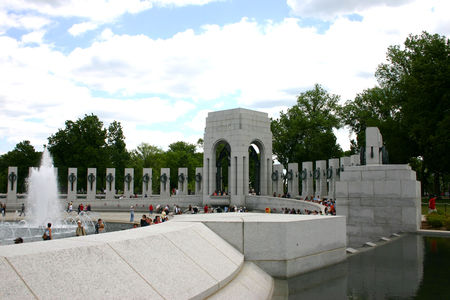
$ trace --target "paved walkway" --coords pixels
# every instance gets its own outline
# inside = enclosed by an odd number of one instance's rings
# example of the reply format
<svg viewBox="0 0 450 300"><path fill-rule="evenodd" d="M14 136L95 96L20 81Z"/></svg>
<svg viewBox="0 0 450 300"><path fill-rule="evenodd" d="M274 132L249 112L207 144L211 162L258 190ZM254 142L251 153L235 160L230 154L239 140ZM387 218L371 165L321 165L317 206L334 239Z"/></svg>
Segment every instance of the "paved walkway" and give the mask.
<svg viewBox="0 0 450 300"><path fill-rule="evenodd" d="M98 214L100 218L101 218L106 222L112 222L129 223L130 221L130 213L128 212L94 212L92 213ZM4 217L0 215L0 222L4 221L8 222L15 221L19 221L25 218L23 216L21 217L14 213L10 212L8 212L5 217ZM134 223L139 223L140 220L143 214L149 215L147 211L147 213L137 212L135 212L134 217ZM156 215L161 215L153 213L151 216L152 220ZM73 212L74 216L76 216L76 212Z"/></svg>

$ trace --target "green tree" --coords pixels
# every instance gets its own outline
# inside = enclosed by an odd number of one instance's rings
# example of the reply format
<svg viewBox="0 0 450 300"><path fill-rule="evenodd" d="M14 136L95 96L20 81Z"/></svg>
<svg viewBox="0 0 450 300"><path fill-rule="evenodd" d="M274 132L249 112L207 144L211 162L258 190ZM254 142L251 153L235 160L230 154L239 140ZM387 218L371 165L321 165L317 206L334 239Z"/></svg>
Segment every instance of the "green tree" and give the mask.
<svg viewBox="0 0 450 300"><path fill-rule="evenodd" d="M383 137L383 141L389 151L390 163L405 163L409 162L411 156L416 153L416 149L413 145L409 147L404 147L408 142L408 135L405 128L400 121L400 117L398 106L393 100L392 96L388 89L383 89L379 87L374 88L365 90L361 93L357 95L353 101L347 101L341 111L341 117L344 123L349 126L356 134L356 141L351 141L351 149L353 153L358 152L360 148L365 146L365 131L367 127L378 127Z"/></svg>
<svg viewBox="0 0 450 300"><path fill-rule="evenodd" d="M107 137L107 151L109 159L109 163L116 168L116 188L123 190L124 176L124 170L127 165L130 161L130 155L126 148L125 138L122 127L120 122L114 121L108 126ZM106 168L101 170L103 173L98 174L100 178L101 186L105 187L105 176Z"/></svg>
<svg viewBox="0 0 450 300"><path fill-rule="evenodd" d="M165 161L164 152L161 148L145 143L141 143L135 150L131 151L130 156L131 156L130 161L131 166L135 169L135 176L136 190L141 192L142 186L142 168L152 168L152 189L154 194L159 193L160 187L160 183L159 178L160 174L160 170L164 165Z"/></svg>
<svg viewBox="0 0 450 300"><path fill-rule="evenodd" d="M366 126L378 126L388 149L391 163L404 163L409 162L421 169L416 169L424 187L428 186L427 180L432 176L434 183L434 191L439 194L441 185L448 186L444 179L448 177L450 166L450 156L444 155L450 148L450 46L448 38L424 32L420 35L410 35L406 40L403 47L397 45L389 47L387 53L387 63L380 64L375 74L380 86L365 91L356 97L354 102L348 102L344 110L345 121L358 135L358 144L362 145L362 138ZM419 159L421 163L413 163L414 159Z"/></svg>
<svg viewBox="0 0 450 300"><path fill-rule="evenodd" d="M376 76L381 87L392 91L396 103L401 114L401 123L408 131L409 144L417 147L418 153L423 159L423 167L434 174L435 192L440 193L440 180L444 174L448 174L450 166L450 156L444 155L450 148L450 58L450 46L449 39L444 36L424 32L420 35L410 35L406 40L402 49L399 45L389 47L387 54L387 63L379 65Z"/></svg>
<svg viewBox="0 0 450 300"><path fill-rule="evenodd" d="M17 188L18 193L22 193L26 192L26 179L29 174L29 167L38 167L40 162L42 152L36 152L34 148L30 143L30 141L26 140L17 144L13 150L1 156L0 157L0 191L5 192L8 185L8 180L7 175L8 167L13 166L18 167Z"/></svg>
<svg viewBox="0 0 450 300"><path fill-rule="evenodd" d="M107 130L103 128L103 124L96 115L91 114L79 119L74 122L69 120L65 122L65 128L59 130L53 135L48 138L48 148L52 155L54 160L55 166L59 168L58 177L61 186L67 189L67 167L78 167L78 185L81 190L86 188L87 167L95 167L98 169L105 169L110 163L108 155L106 139L107 137Z"/></svg>
<svg viewBox="0 0 450 300"><path fill-rule="evenodd" d="M273 136L273 152L276 156L279 162L286 167L289 162L294 162L313 161L335 157L339 157L342 151L336 140L333 129L340 127L340 120L338 115L340 108L338 104L339 96L330 94L319 85L317 83L313 89L302 93L298 97L297 104L288 109L286 113L280 112L280 118L271 121L271 128Z"/></svg>
<svg viewBox="0 0 450 300"><path fill-rule="evenodd" d="M192 191L195 187L195 168L202 166L203 160L203 153L196 152L196 145L188 143L181 141L170 144L168 150L165 154L165 166L171 168L171 177L170 175L171 189L178 187L178 168L183 167L188 168L188 189Z"/></svg>

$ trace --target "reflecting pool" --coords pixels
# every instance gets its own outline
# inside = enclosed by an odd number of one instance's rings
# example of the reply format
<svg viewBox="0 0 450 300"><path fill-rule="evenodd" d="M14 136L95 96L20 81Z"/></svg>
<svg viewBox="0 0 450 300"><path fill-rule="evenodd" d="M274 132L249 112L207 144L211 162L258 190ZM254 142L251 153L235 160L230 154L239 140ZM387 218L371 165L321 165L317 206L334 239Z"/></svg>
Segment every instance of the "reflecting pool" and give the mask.
<svg viewBox="0 0 450 300"><path fill-rule="evenodd" d="M425 237L418 235L407 235L397 240L356 255L349 256L346 261L329 267L278 282L277 286L287 290L289 294L289 299L422 299L450 299L450 238Z"/></svg>

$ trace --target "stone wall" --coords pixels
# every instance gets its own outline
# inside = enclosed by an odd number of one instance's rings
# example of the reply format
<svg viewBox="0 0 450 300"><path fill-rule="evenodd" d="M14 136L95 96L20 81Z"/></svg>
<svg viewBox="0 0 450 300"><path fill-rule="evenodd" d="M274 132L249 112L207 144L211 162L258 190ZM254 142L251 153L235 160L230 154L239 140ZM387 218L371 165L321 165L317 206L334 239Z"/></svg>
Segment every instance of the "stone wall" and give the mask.
<svg viewBox="0 0 450 300"><path fill-rule="evenodd" d="M244 256L201 223L185 223L169 222L158 225L116 232L25 244L2 246L0 250L0 277L2 281L0 292L0 299L113 299L135 298L162 299L202 299L212 295L217 299L230 299L224 296L234 292L261 299L270 299L274 281L255 266L247 266L243 270ZM266 284L264 289L249 291L241 282L251 279ZM233 283L234 289L215 294L230 283L235 277L237 282Z"/></svg>
<svg viewBox="0 0 450 300"><path fill-rule="evenodd" d="M347 233L349 246L359 246L368 241L376 240L383 236L387 237L393 233L401 231L408 232L416 232L419 228L421 222L420 182L416 180L416 173L407 165L369 165L367 166L356 166L346 167L344 172L340 173L340 181L336 183L336 204L337 214L347 216Z"/></svg>
<svg viewBox="0 0 450 300"><path fill-rule="evenodd" d="M291 209L293 208L297 209L301 209L302 213L306 209L313 211L324 211L325 207L317 203L300 200L296 199L265 196L257 196L247 195L246 198L246 206L249 210L264 211L268 207L272 209L275 208L277 212L281 212L281 208L287 208Z"/></svg>
<svg viewBox="0 0 450 300"><path fill-rule="evenodd" d="M332 216L298 215L244 213L227 213L225 214L213 214L179 215L174 218L173 222L202 222L245 256L245 260L252 262L274 277L287 278L345 260L346 235L345 218Z"/></svg>

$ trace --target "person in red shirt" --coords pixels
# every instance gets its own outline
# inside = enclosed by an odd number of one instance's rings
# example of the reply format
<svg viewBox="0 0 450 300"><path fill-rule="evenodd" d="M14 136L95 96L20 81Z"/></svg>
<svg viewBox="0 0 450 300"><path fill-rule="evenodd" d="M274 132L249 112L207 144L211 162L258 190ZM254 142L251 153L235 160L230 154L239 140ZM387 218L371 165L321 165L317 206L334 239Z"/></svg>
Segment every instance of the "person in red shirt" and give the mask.
<svg viewBox="0 0 450 300"><path fill-rule="evenodd" d="M84 206L81 202L80 207L80 212L84 211Z"/></svg>
<svg viewBox="0 0 450 300"><path fill-rule="evenodd" d="M153 206L151 203L149 206L149 213L152 214L153 212Z"/></svg>
<svg viewBox="0 0 450 300"><path fill-rule="evenodd" d="M208 205L205 205L204 209L204 213L208 213Z"/></svg>
<svg viewBox="0 0 450 300"><path fill-rule="evenodd" d="M436 207L436 201L437 197L435 196L431 196L429 200L429 213L433 212L437 212Z"/></svg>

